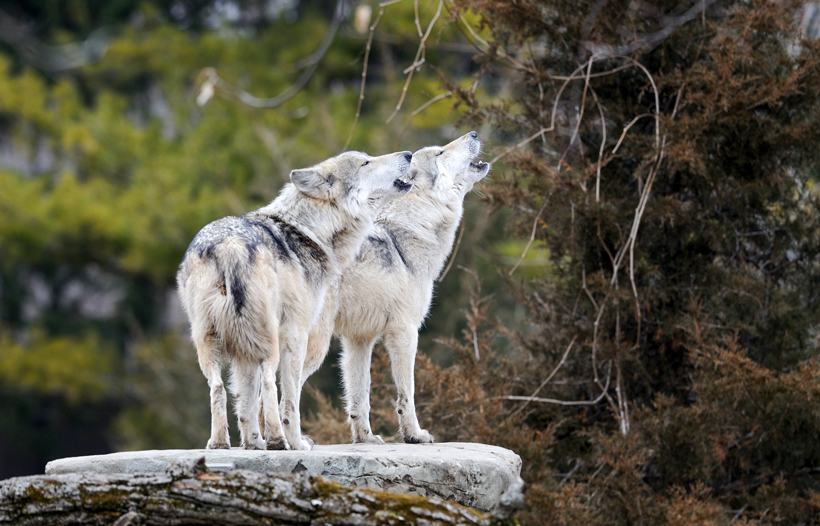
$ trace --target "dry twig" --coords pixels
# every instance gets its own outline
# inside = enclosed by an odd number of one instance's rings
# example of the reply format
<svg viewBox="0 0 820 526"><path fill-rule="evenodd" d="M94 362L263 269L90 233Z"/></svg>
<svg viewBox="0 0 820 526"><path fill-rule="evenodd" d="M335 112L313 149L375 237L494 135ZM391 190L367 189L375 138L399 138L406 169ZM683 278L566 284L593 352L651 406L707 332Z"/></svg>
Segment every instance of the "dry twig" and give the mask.
<svg viewBox="0 0 820 526"><path fill-rule="evenodd" d="M360 118L362 106L365 95L365 89L368 71L368 67L374 34L377 27L384 13L385 3L380 4L379 12L374 22L370 25L368 37L365 48L358 101L354 119L348 134L343 150L347 149L352 139L352 136Z"/></svg>
<svg viewBox="0 0 820 526"><path fill-rule="evenodd" d="M536 397L539 393L552 379L563 366L573 347L577 338L578 337L573 337L558 363L549 374L533 392L525 403L511 412L505 420L511 418L523 410L531 402L533 397Z"/></svg>
<svg viewBox="0 0 820 526"><path fill-rule="evenodd" d="M415 73L423 64L425 60L426 43L432 32L433 28L440 17L443 6L443 0L439 0L436 11L427 27L426 31L421 37L413 63L404 70L406 76L399 100L394 110L387 120L388 124L396 116L401 109L405 100L409 86Z"/></svg>
<svg viewBox="0 0 820 526"><path fill-rule="evenodd" d="M204 69L200 75L204 78L197 101L201 105L205 105L215 91L220 91L250 107L258 109L268 109L277 108L297 95L309 82L334 40L340 26L347 14L347 0L338 0L330 27L324 39L316 50L308 57L299 62L299 66L305 68L297 80L277 96L269 98L260 98L231 85L219 76L215 68L209 67Z"/></svg>

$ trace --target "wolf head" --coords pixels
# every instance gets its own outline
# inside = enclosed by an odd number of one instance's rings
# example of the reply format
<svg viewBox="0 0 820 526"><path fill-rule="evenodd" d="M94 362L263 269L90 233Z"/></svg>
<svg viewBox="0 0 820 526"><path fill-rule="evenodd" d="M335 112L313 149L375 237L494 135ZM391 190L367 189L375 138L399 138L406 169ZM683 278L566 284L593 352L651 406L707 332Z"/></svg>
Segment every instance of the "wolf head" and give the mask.
<svg viewBox="0 0 820 526"><path fill-rule="evenodd" d="M410 177L418 192L429 194L440 200L457 199L463 199L464 195L472 189L474 184L485 177L489 171L491 164L481 161L475 161L480 152L481 144L475 131L472 131L444 146L431 146L420 149L413 154L410 169Z"/></svg>
<svg viewBox="0 0 820 526"><path fill-rule="evenodd" d="M310 168L293 170L290 174L290 180L298 191L314 199L324 201L353 215L360 215L373 196L389 199L405 193L412 187L412 183L406 178L412 156L411 152L405 151L374 157L362 152L348 151L326 160Z"/></svg>

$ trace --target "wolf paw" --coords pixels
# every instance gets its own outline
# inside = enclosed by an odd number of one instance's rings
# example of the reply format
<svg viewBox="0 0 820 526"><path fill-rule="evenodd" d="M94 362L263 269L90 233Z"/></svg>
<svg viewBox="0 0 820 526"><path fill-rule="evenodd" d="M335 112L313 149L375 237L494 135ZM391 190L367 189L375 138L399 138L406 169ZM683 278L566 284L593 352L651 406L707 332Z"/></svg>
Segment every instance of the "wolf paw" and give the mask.
<svg viewBox="0 0 820 526"><path fill-rule="evenodd" d="M426 443L434 443L434 437L426 430L421 429L417 431L406 435L405 434L404 439L405 443L413 444Z"/></svg>
<svg viewBox="0 0 820 526"><path fill-rule="evenodd" d="M302 439L308 443L309 443L311 450L315 444L315 441L308 435L303 434L302 437Z"/></svg>
<svg viewBox="0 0 820 526"><path fill-rule="evenodd" d="M302 437L299 441L295 441L291 442L291 449L297 450L308 451L312 449L312 442L309 442Z"/></svg>
<svg viewBox="0 0 820 526"><path fill-rule="evenodd" d="M362 438L358 438L352 442L354 443L377 444L383 444L385 443L381 436L370 433Z"/></svg>
<svg viewBox="0 0 820 526"><path fill-rule="evenodd" d="M257 437L249 441L241 443L240 447L247 450L266 450L266 443L262 438Z"/></svg>
<svg viewBox="0 0 820 526"><path fill-rule="evenodd" d="M288 444L284 438L285 437L275 437L277 438L270 439L266 441L266 450L288 450L289 448Z"/></svg>
<svg viewBox="0 0 820 526"><path fill-rule="evenodd" d="M206 449L230 449L230 443L226 441L210 439L209 440L206 445Z"/></svg>

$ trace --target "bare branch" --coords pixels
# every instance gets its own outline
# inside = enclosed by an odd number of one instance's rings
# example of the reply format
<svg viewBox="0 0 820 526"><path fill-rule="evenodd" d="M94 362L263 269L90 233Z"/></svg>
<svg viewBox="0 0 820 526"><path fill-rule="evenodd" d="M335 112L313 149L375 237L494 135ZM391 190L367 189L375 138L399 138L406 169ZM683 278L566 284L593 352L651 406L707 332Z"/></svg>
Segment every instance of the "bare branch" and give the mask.
<svg viewBox="0 0 820 526"><path fill-rule="evenodd" d="M347 148L352 140L352 136L357 125L360 117L363 102L365 95L365 89L367 77L370 54L375 31L384 13L384 4L380 5L379 12L374 22L370 25L368 37L366 44L365 49L359 94L355 116L346 140L343 150Z"/></svg>
<svg viewBox="0 0 820 526"><path fill-rule="evenodd" d="M630 64L626 64L607 70L595 73L591 73L588 77L591 78L597 78L611 75L632 67ZM586 74L580 75L571 74L570 76L549 75L549 79L556 80L568 81L577 80L583 80L587 78Z"/></svg>
<svg viewBox="0 0 820 526"><path fill-rule="evenodd" d="M419 9L419 0L414 0L414 20L417 31L418 37L421 38L423 37L423 33L420 22Z"/></svg>
<svg viewBox="0 0 820 526"><path fill-rule="evenodd" d="M589 89L590 75L595 57L593 56L586 62L586 73L584 77L584 84L575 127L574 128L569 143L559 159L556 166L556 171L560 173L561 166L566 155L574 144L579 132L582 120L584 115L586 99Z"/></svg>
<svg viewBox="0 0 820 526"><path fill-rule="evenodd" d="M703 13L716 1L714 0L698 0L693 6L680 16L672 18L666 26L654 33L637 37L633 43L615 46L604 44L599 44L592 42L586 42L582 45L594 55L600 58L609 58L628 55L640 50L647 51L653 49L671 35L679 28Z"/></svg>
<svg viewBox="0 0 820 526"><path fill-rule="evenodd" d="M496 163L500 159L508 154L512 151L520 148L531 142L545 133L552 131L553 128L541 128L540 130L516 144L506 149L502 152L493 158L490 162L492 164Z"/></svg>
<svg viewBox="0 0 820 526"><path fill-rule="evenodd" d="M443 0L439 0L436 11L429 24L425 32L421 37L413 63L409 67L405 69L406 78L403 86L399 100L393 112L388 118L386 122L390 122L398 113L403 105L410 84L415 73L424 62L425 46L434 26L440 17L443 6Z"/></svg>
<svg viewBox="0 0 820 526"><path fill-rule="evenodd" d="M526 396L508 395L500 397L502 399L516 401L522 401L542 403L552 404L566 406L583 406L596 405L607 396L607 392L609 388L611 375L611 363L607 373L607 380L605 385L603 386L602 391L596 398L589 400L575 400L569 401L550 398L530 396Z"/></svg>
<svg viewBox="0 0 820 526"><path fill-rule="evenodd" d="M595 203L600 202L600 188L602 165L602 159L607 137L607 133L606 122L604 112L596 93L595 90L590 88L594 101L599 112L599 116L601 123L601 129L602 137L600 143L596 167Z"/></svg>
<svg viewBox="0 0 820 526"><path fill-rule="evenodd" d="M615 154L620 147L628 132L640 119L647 117L651 117L654 115L651 113L643 113L633 118L624 128L615 145L612 150L612 154Z"/></svg>
<svg viewBox="0 0 820 526"><path fill-rule="evenodd" d="M630 233L627 241L616 254L611 281L613 285L617 282L619 268L627 252L631 246L634 250L634 243L646 203L648 199L652 183L663 156L663 150L661 145L660 130L660 98L658 89L654 79L650 72L640 63L630 57L623 57L641 70L647 78L653 90L654 95L655 109L654 113L655 121L655 130L656 156L651 168L647 183L642 190Z"/></svg>
<svg viewBox="0 0 820 526"><path fill-rule="evenodd" d="M198 101L201 105L207 102L210 96L202 96L215 89L223 92L244 104L250 107L258 109L270 109L277 108L297 95L309 82L334 40L340 26L347 15L347 0L338 0L330 27L324 39L316 50L310 55L298 63L300 68L305 68L296 81L277 96L269 98L260 98L238 88L233 87L218 75L217 70L211 67L203 69L202 74L204 80Z"/></svg>
<svg viewBox="0 0 820 526"><path fill-rule="evenodd" d="M564 353L558 363L549 374L533 392L530 396L530 400L524 401L526 402L509 414L508 419L522 411L532 401L531 399L537 395L552 379L563 366L573 347L577 338L578 337L573 337L573 338L568 345Z"/></svg>
<svg viewBox="0 0 820 526"><path fill-rule="evenodd" d="M528 241L523 251L518 260L511 270L509 271L508 276L511 276L517 269L523 261L534 242L538 223L543 212L549 201L549 196L544 201L533 222L531 233Z"/></svg>
<svg viewBox="0 0 820 526"><path fill-rule="evenodd" d="M412 112L410 116L414 117L421 113L429 107L438 102L452 96L452 91L447 91L432 98Z"/></svg>
<svg viewBox="0 0 820 526"><path fill-rule="evenodd" d="M572 80L585 79L590 78L587 76L575 77L577 73L588 67L589 60L581 65L567 77L566 77L555 96L551 112L549 127L543 127L534 134L514 145L506 149L491 160L491 163L494 163L511 152L524 146L546 133L554 130L558 104L564 91Z"/></svg>
<svg viewBox="0 0 820 526"><path fill-rule="evenodd" d="M532 73L536 71L519 60L509 55L501 49L497 48L491 50L491 46L480 36L464 18L462 14L458 12L458 19L467 31L464 35L474 47L479 52L489 56L498 56L505 60L515 69Z"/></svg>

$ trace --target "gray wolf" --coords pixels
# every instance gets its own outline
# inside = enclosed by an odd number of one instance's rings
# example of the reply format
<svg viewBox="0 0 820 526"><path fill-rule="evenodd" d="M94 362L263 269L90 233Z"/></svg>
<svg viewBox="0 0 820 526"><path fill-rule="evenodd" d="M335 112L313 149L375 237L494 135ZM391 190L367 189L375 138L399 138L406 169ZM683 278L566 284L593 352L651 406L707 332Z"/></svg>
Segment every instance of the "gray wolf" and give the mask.
<svg viewBox="0 0 820 526"><path fill-rule="evenodd" d="M433 436L419 426L414 403L414 362L417 350L418 332L429 310L435 281L452 249L455 233L463 214L463 200L475 183L486 176L490 168L488 163L476 161L481 145L476 132L471 132L442 147L432 146L414 152L409 172L414 188L405 195L384 204L354 263L344 274L336 294L330 294L321 317L311 334L302 382L320 366L326 355L332 334L340 337L343 349L341 364L347 413L350 421L353 442L382 443L382 439L372 433L369 420L370 402L370 363L373 345L381 339L388 353L397 393L396 409L400 436L407 443L433 442Z"/></svg>
<svg viewBox="0 0 820 526"><path fill-rule="evenodd" d="M406 178L412 153L401 152L375 157L359 152L345 152L309 168L291 171L290 180L271 204L240 217L227 217L208 224L192 240L177 275L178 291L188 317L200 367L210 387L211 431L206 448L230 448L226 410L226 394L221 373L222 365L229 364L241 446L247 449L310 449L310 443L301 436L299 407L302 369L309 331L321 313L327 288L337 287L342 270L351 263L372 226L378 206L412 187ZM281 398L281 420L277 401L276 372L280 366ZM260 419L264 430L260 435Z"/></svg>

